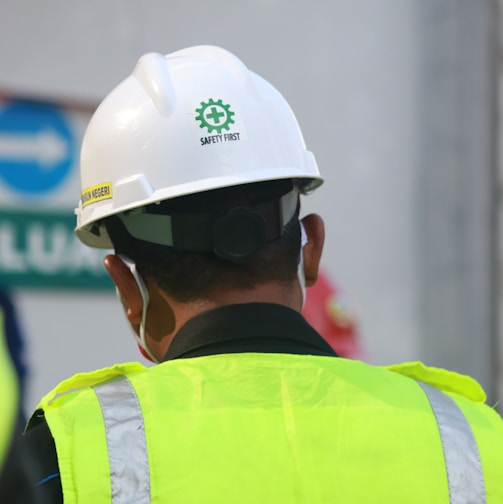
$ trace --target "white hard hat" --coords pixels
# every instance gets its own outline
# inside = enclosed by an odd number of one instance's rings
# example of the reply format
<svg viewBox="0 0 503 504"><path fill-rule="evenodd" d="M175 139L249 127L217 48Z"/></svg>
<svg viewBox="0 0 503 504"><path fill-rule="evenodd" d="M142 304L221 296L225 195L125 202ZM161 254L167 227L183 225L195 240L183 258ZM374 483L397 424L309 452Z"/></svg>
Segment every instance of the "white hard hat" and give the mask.
<svg viewBox="0 0 503 504"><path fill-rule="evenodd" d="M249 183L280 179L299 179L305 193L313 190L323 182L312 153L307 150L295 116L285 99L272 85L250 70L235 56L223 49L212 46L198 46L165 55L150 53L141 57L132 73L105 98L92 117L83 139L80 164L81 178L81 199L76 210L77 222L76 233L80 240L91 247L112 248L110 240L100 222L106 217L164 200L219 188Z"/></svg>

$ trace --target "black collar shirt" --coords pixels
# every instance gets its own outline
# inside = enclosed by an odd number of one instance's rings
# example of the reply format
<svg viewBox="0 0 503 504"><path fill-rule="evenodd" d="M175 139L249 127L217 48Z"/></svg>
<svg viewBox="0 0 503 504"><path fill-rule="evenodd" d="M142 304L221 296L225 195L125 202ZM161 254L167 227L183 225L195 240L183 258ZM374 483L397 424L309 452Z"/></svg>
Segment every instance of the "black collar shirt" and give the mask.
<svg viewBox="0 0 503 504"><path fill-rule="evenodd" d="M181 358L187 358L219 354L251 352L299 354L333 356L338 356L328 344L306 321L301 314L294 310L281 305L264 303L249 303L221 307L203 313L189 320L179 331L173 340L163 361Z"/></svg>

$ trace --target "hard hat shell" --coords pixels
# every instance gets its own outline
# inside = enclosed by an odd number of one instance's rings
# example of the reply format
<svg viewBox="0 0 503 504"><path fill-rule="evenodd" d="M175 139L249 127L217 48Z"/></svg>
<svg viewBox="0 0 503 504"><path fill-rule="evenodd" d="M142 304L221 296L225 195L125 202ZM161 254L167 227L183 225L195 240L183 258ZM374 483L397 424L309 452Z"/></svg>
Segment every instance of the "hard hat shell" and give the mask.
<svg viewBox="0 0 503 504"><path fill-rule="evenodd" d="M197 46L166 55L149 53L140 58L132 74L116 87L96 109L86 130L82 144L80 164L81 180L81 199L75 212L77 216L76 234L82 242L92 247L111 248L111 243L104 229L97 226L105 217L164 200L223 187L277 179L300 179L307 193L323 183L312 153L306 150L304 140L293 112L284 98L272 85L250 70L237 58L226 50L213 46Z"/></svg>

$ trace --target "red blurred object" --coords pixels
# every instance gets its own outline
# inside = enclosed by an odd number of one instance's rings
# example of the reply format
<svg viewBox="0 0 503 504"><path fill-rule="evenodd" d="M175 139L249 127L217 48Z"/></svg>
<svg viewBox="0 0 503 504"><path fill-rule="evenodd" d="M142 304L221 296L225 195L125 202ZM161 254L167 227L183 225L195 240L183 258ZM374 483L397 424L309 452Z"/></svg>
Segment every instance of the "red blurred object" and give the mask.
<svg viewBox="0 0 503 504"><path fill-rule="evenodd" d="M328 273L321 271L315 285L306 289L306 301L302 313L306 319L321 335L340 356L350 358L357 358L362 354L359 342L359 335L355 312L347 296L341 288L328 278Z"/></svg>

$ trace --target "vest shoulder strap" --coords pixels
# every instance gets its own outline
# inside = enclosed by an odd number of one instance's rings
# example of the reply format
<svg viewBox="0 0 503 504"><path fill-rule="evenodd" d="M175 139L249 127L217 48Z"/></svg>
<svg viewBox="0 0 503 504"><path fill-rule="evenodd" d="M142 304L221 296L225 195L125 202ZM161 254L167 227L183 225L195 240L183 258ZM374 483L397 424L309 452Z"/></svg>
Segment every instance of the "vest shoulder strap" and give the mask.
<svg viewBox="0 0 503 504"><path fill-rule="evenodd" d="M425 383L444 392L453 393L460 395L476 403L485 403L486 399L486 393L480 384L472 377L440 368L432 367L427 366L421 362L406 362L387 366L384 367L389 370L410 378L416 381Z"/></svg>
<svg viewBox="0 0 503 504"><path fill-rule="evenodd" d="M117 377L133 373L147 369L143 364L136 362L131 362L127 363L123 363L100 369L89 372L78 373L67 379L61 382L41 399L36 409L44 409L48 407L60 397L80 389L93 386L107 381Z"/></svg>

